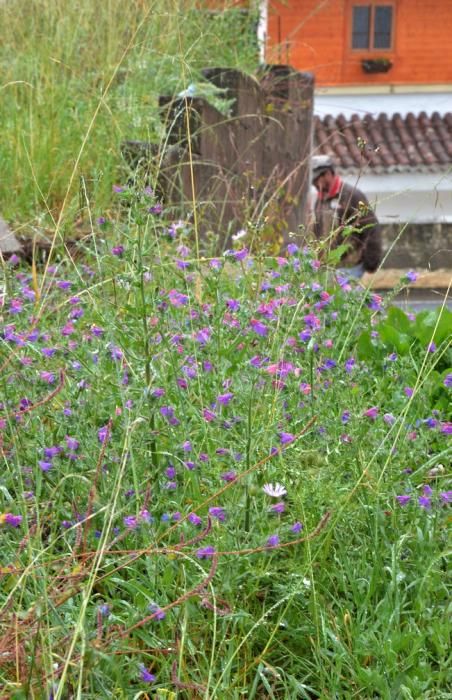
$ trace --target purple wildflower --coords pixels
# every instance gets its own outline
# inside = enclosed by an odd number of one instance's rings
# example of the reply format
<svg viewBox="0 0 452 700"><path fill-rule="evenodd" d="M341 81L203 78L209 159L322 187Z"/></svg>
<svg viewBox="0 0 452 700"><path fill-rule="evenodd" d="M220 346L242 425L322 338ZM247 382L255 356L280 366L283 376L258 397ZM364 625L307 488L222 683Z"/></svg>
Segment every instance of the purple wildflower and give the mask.
<svg viewBox="0 0 452 700"><path fill-rule="evenodd" d="M279 544L280 540L279 535L275 534L269 536L266 543L266 547L270 548L275 547Z"/></svg>
<svg viewBox="0 0 452 700"><path fill-rule="evenodd" d="M145 664L140 664L140 677L142 681L147 683L151 683L155 682L156 678L156 676L149 671L144 665Z"/></svg>
<svg viewBox="0 0 452 700"><path fill-rule="evenodd" d="M422 495L418 499L419 506L427 510L431 509L431 500L429 496Z"/></svg>
<svg viewBox="0 0 452 700"><path fill-rule="evenodd" d="M294 441L295 437L292 433L286 432L280 432L279 435L281 444L284 445L289 444Z"/></svg>
<svg viewBox="0 0 452 700"><path fill-rule="evenodd" d="M41 370L40 375L41 380L49 384L53 384L55 381L55 374L51 372L47 371L42 371Z"/></svg>
<svg viewBox="0 0 452 700"><path fill-rule="evenodd" d="M397 494L396 499L401 506L404 506L408 504L411 499L411 495L407 494L401 494L403 495L398 495Z"/></svg>
<svg viewBox="0 0 452 700"><path fill-rule="evenodd" d="M452 489L448 491L440 492L439 494L440 498L444 504L448 504L452 502Z"/></svg>
<svg viewBox="0 0 452 700"><path fill-rule="evenodd" d="M226 305L229 310L232 311L238 311L240 308L240 302L237 300L231 298L226 301Z"/></svg>
<svg viewBox="0 0 452 700"><path fill-rule="evenodd" d="M187 518L190 523L197 526L201 526L202 524L202 520L200 516L195 513L190 513Z"/></svg>
<svg viewBox="0 0 452 700"><path fill-rule="evenodd" d="M379 295L375 294L371 294L371 299L368 305L368 307L372 310L373 310L377 311L381 309L382 305L383 298Z"/></svg>
<svg viewBox="0 0 452 700"><path fill-rule="evenodd" d="M448 373L444 379L443 383L446 388L452 388L452 373Z"/></svg>
<svg viewBox="0 0 452 700"><path fill-rule="evenodd" d="M411 270L407 272L405 276L406 280L412 283L413 283L418 279L418 275L415 271Z"/></svg>
<svg viewBox="0 0 452 700"><path fill-rule="evenodd" d="M224 508L222 507L212 507L210 508L209 509L209 514L213 517L217 519L222 522L225 521L226 517L226 513Z"/></svg>
<svg viewBox="0 0 452 700"><path fill-rule="evenodd" d="M287 252L289 256L291 256L295 254L299 251L299 249L297 245L293 243L289 243L287 246Z"/></svg>
<svg viewBox="0 0 452 700"><path fill-rule="evenodd" d="M345 363L345 369L347 373L350 373L353 369L356 363L354 358L353 357L349 357Z"/></svg>
<svg viewBox="0 0 452 700"><path fill-rule="evenodd" d="M298 534L303 528L303 524L300 522L298 521L294 523L291 528L291 532Z"/></svg>
<svg viewBox="0 0 452 700"><path fill-rule="evenodd" d="M123 522L126 528L132 530L137 528L138 526L138 521L136 516L128 515L130 516L126 516L123 518Z"/></svg>
<svg viewBox="0 0 452 700"><path fill-rule="evenodd" d="M300 341L304 342L308 342L311 339L312 335L310 331L311 330L305 329L299 333L299 337Z"/></svg>
<svg viewBox="0 0 452 700"><path fill-rule="evenodd" d="M109 439L109 426L105 425L98 430L98 439L101 444L104 444L107 439Z"/></svg>
<svg viewBox="0 0 452 700"><path fill-rule="evenodd" d="M53 446L44 448L44 456L48 459L52 459L56 456L62 452L62 448L58 445Z"/></svg>
<svg viewBox="0 0 452 700"><path fill-rule="evenodd" d="M60 289L65 290L70 289L71 285L72 287L72 282L67 280L59 280L58 282L57 280L56 286Z"/></svg>
<svg viewBox="0 0 452 700"><path fill-rule="evenodd" d="M283 513L285 510L285 503L282 501L279 502L270 506L270 511L277 514Z"/></svg>
<svg viewBox="0 0 452 700"><path fill-rule="evenodd" d="M229 392L227 393L218 395L216 399L216 403L223 405L228 405L235 395Z"/></svg>
<svg viewBox="0 0 452 700"><path fill-rule="evenodd" d="M211 422L215 420L216 418L216 414L209 409L203 409L203 417L207 422Z"/></svg>
<svg viewBox="0 0 452 700"><path fill-rule="evenodd" d="M245 247L241 249L236 251L231 250L229 253L235 260L240 261L244 260L244 259L248 256L249 252L248 248Z"/></svg>
<svg viewBox="0 0 452 700"><path fill-rule="evenodd" d="M122 257L122 256L124 253L124 246L120 245L112 247L111 251L112 255L113 255L117 257Z"/></svg>
<svg viewBox="0 0 452 700"><path fill-rule="evenodd" d="M52 462L43 460L39 460L38 463L39 466L42 471L45 472L49 471L53 466Z"/></svg>
<svg viewBox="0 0 452 700"><path fill-rule="evenodd" d="M231 470L221 474L221 479L226 482L230 482L234 481L237 477L237 475L235 471Z"/></svg>
<svg viewBox="0 0 452 700"><path fill-rule="evenodd" d="M79 441L72 437L68 436L66 436L66 440L67 446L69 450L75 451L78 449L80 444Z"/></svg>
<svg viewBox="0 0 452 700"><path fill-rule="evenodd" d="M196 554L197 558L202 559L207 559L212 557L215 553L215 548L212 546L206 546L208 547L201 548L197 550Z"/></svg>
<svg viewBox="0 0 452 700"><path fill-rule="evenodd" d="M368 409L363 412L363 416L368 418L372 420L376 420L377 417L379 412L379 408L375 406Z"/></svg>
<svg viewBox="0 0 452 700"><path fill-rule="evenodd" d="M154 619L158 620L162 620L166 617L166 613L159 606L154 603L151 603L148 608L151 613L153 613L153 615Z"/></svg>
<svg viewBox="0 0 452 700"><path fill-rule="evenodd" d="M21 525L23 519L21 515L16 515L10 512L0 515L0 524L4 523L12 527L16 528Z"/></svg>
<svg viewBox="0 0 452 700"><path fill-rule="evenodd" d="M250 321L250 325L253 331L257 334L262 337L265 337L268 333L268 327L260 321L255 319L251 319Z"/></svg>

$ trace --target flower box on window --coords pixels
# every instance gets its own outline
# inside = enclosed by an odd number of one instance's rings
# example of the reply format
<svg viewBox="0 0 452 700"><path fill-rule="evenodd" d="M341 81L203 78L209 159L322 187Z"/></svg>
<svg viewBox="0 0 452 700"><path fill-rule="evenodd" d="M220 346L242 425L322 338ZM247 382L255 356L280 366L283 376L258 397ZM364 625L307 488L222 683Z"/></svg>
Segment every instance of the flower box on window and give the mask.
<svg viewBox="0 0 452 700"><path fill-rule="evenodd" d="M377 58L373 59L364 59L360 62L365 73L385 73L389 71L392 66L392 62L386 58Z"/></svg>

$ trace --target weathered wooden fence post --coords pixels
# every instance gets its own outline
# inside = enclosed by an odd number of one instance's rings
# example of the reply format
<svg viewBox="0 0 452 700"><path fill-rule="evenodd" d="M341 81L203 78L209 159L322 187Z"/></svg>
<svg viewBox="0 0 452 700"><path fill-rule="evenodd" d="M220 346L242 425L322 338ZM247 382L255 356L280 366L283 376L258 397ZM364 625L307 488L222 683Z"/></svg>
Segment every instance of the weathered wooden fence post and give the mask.
<svg viewBox="0 0 452 700"><path fill-rule="evenodd" d="M205 69L203 73L206 79L222 90L226 100L233 100L230 112L227 117L204 99L195 97L160 97L160 105L166 129L166 151L160 159L159 179L167 206L184 215L196 208L200 233L212 231L221 249L230 246L230 235L251 222L267 241L281 244L291 233L302 238L302 229L307 219L307 201L309 189L309 158L312 134L313 78L311 74L300 73L287 66L268 66L258 80L235 70L220 68Z"/></svg>

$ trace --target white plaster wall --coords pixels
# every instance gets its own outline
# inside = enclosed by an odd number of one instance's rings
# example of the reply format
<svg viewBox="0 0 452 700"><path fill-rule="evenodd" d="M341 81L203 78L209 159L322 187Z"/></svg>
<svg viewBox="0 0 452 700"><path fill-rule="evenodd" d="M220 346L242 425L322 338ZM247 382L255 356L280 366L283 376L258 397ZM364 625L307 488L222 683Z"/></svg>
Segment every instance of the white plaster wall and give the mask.
<svg viewBox="0 0 452 700"><path fill-rule="evenodd" d="M399 173L380 175L369 174L353 175L343 175L343 179L350 184L358 187L363 191L374 206L379 219L382 223L415 222L423 223L430 222L452 222L452 165L451 172L434 174L420 173Z"/></svg>

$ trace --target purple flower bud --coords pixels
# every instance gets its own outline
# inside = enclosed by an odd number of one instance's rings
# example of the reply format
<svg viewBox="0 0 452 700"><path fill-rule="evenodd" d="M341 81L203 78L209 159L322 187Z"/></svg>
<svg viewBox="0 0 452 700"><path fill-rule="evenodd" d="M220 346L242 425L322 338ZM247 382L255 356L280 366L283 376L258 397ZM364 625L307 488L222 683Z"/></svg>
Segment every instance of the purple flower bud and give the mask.
<svg viewBox="0 0 452 700"><path fill-rule="evenodd" d="M379 412L379 408L374 406L370 408L363 412L363 416L368 418L372 420L376 420L377 417Z"/></svg>
<svg viewBox="0 0 452 700"><path fill-rule="evenodd" d="M282 501L270 506L270 511L277 514L283 513L285 510L285 503Z"/></svg>
<svg viewBox="0 0 452 700"><path fill-rule="evenodd" d="M129 515L131 516L125 516L123 519L124 524L127 529L132 530L137 528L138 526L138 521L136 516Z"/></svg>
<svg viewBox="0 0 452 700"><path fill-rule="evenodd" d="M15 528L19 527L21 524L23 519L21 515L16 515L12 513L6 513L2 515L0 515L0 524L3 522L8 525Z"/></svg>
<svg viewBox="0 0 452 700"><path fill-rule="evenodd" d="M76 451L79 447L79 441L72 437L68 436L66 436L66 440L67 446L69 450Z"/></svg>
<svg viewBox="0 0 452 700"><path fill-rule="evenodd" d="M289 444L294 441L295 437L292 433L284 432L280 432L279 435L281 444L284 445Z"/></svg>
<svg viewBox="0 0 452 700"><path fill-rule="evenodd" d="M140 677L142 681L147 683L151 683L155 682L156 678L156 676L149 671L144 665L145 664L140 664Z"/></svg>
<svg viewBox="0 0 452 700"><path fill-rule="evenodd" d="M162 620L166 617L166 613L157 605L153 603L151 604L150 604L148 609L152 614L153 612L154 619L158 620Z"/></svg>
<svg viewBox="0 0 452 700"><path fill-rule="evenodd" d="M221 394L217 396L216 401L218 404L225 405L225 406L229 404L232 399L234 398L234 394L230 393L224 393L226 394Z"/></svg>
<svg viewBox="0 0 452 700"><path fill-rule="evenodd" d="M105 425L98 430L98 439L101 444L104 444L107 439L109 439L109 426Z"/></svg>
<svg viewBox="0 0 452 700"><path fill-rule="evenodd" d="M274 534L267 538L266 547L270 548L275 547L279 544L280 540L279 536L276 534Z"/></svg>
<svg viewBox="0 0 452 700"><path fill-rule="evenodd" d="M52 462L48 461L41 460L38 462L40 469L44 472L46 472L50 470L53 466Z"/></svg>
<svg viewBox="0 0 452 700"><path fill-rule="evenodd" d="M226 482L230 482L234 481L237 477L237 475L235 471L231 470L232 471L223 472L225 473L221 474L221 479Z"/></svg>
<svg viewBox="0 0 452 700"><path fill-rule="evenodd" d="M452 373L448 373L444 379L443 383L446 388L452 388Z"/></svg>
<svg viewBox="0 0 452 700"><path fill-rule="evenodd" d="M405 506L406 505L410 502L411 498L412 497L408 494L404 494L402 495L398 495L397 494L396 499L401 506Z"/></svg>
<svg viewBox="0 0 452 700"><path fill-rule="evenodd" d="M217 519L222 522L225 521L226 517L226 513L224 508L222 507L212 507L210 508L209 509L209 514L213 517Z"/></svg>
<svg viewBox="0 0 452 700"><path fill-rule="evenodd" d="M199 516L195 513L190 513L187 518L190 523L194 525L198 526L202 525L202 520L200 516Z"/></svg>

